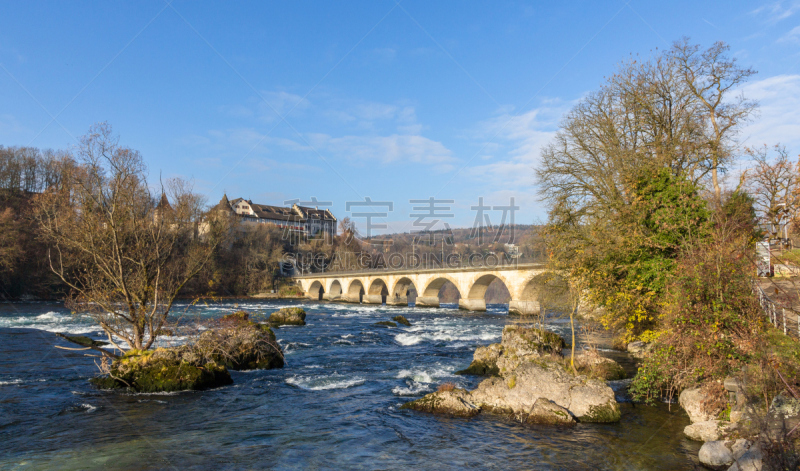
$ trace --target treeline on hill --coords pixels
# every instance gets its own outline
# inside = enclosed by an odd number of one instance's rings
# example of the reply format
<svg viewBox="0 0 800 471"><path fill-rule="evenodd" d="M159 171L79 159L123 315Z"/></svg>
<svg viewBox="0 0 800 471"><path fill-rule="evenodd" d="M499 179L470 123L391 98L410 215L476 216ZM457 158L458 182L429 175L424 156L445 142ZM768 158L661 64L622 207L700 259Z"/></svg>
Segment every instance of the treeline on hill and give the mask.
<svg viewBox="0 0 800 471"><path fill-rule="evenodd" d="M62 176L75 164L67 152L42 151L28 147L0 147L0 299L17 298L27 295L42 298L58 297L64 294L63 287L50 268L47 256L47 245L38 239L35 225L29 216L32 197L48 188L57 188L62 184Z"/></svg>
<svg viewBox="0 0 800 471"><path fill-rule="evenodd" d="M36 218L36 209L48 196L65 190L74 194L77 178L87 167L85 160L66 151L45 151L28 147L0 147L0 299L16 299L28 297L43 299L63 299L70 290L50 267L55 241L43 237L41 221ZM214 250L213 257L181 290L182 296L233 296L250 294L281 287L282 282L279 262L284 253L297 252L330 252L332 248L318 241L299 241L285 238L280 230L269 226L257 226L250 230L239 231L234 228L230 238ZM198 207L191 216L197 238L197 229L207 215L200 209L203 205L201 197L184 188L180 195L193 200ZM150 210L155 210L161 201L161 192L155 192L148 203ZM108 125L100 125L92 130L102 130L105 139L112 140ZM70 209L68 200L61 209L64 213ZM168 204L177 205L176 198L167 198ZM139 162L140 171L145 174L146 168ZM75 260L66 260L67 266ZM84 152L82 147L76 152Z"/></svg>
<svg viewBox="0 0 800 471"><path fill-rule="evenodd" d="M362 241L349 217L340 221L338 236L333 238L320 237L309 239L288 236L283 230L271 225L233 225L231 237L215 249L213 256L181 289L181 296L242 296L275 290L290 294L297 290L284 276L286 265L281 263L289 256L297 260L295 268L305 271L353 270L363 268L380 268L391 253L414 254L433 260L455 253L465 256L472 254L496 254L499 259L510 259L507 243L519 245L519 257L528 260L544 260L544 249L536 226L518 226L500 228L456 229L444 232L396 234ZM0 147L0 288L0 296L4 299L18 299L22 297L63 298L69 290L50 267L52 242L43 240L40 224L33 216L32 205L47 192L59 191L70 184L64 178L85 168L86 164L76 152L84 152L82 147L72 151L54 151L25 147ZM220 209L216 207L207 208L203 198L184 188L182 193L196 203L193 225L199 226L208 214ZM493 284L486 295L490 302L507 302L508 293L501 284ZM456 302L459 295L453 286L446 286L443 294L446 302ZM149 203L154 210L161 202L162 194L155 190ZM105 124L92 129L101 131L105 139L112 139L110 128Z"/></svg>
<svg viewBox="0 0 800 471"><path fill-rule="evenodd" d="M631 389L635 397L653 402L699 384L710 395L712 407L724 408L727 401L721 381L727 376L739 377L760 404L767 404L780 392L800 391L800 350L793 341L775 341L776 331L769 325L753 293L755 244L761 237L757 216L772 222L794 195L781 195L781 180L770 175L798 171L783 158L772 164L767 158L756 159L756 168L745 173L735 190L723 190L722 173L745 150L738 147L737 132L753 115L757 106L736 91L755 71L741 67L727 56L728 47L720 42L705 51L684 40L648 59L635 58L621 64L615 73L567 114L552 142L544 149L537 175L541 193L551 208L545 234L553 268L569 275L574 288L597 308L595 315L625 343L640 339L650 344L650 352L636 376Z"/></svg>

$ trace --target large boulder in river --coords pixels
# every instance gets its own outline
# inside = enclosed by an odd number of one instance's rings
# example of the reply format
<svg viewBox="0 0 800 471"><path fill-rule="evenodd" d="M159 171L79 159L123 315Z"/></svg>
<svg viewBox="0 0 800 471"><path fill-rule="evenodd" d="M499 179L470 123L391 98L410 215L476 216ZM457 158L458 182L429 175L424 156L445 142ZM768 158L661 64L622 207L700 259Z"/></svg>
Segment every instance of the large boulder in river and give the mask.
<svg viewBox="0 0 800 471"><path fill-rule="evenodd" d="M602 381L574 375L555 362L522 364L507 376L489 378L480 383L476 389L470 392L461 390L454 396L438 392L429 394L420 399L407 404L402 407L420 411L465 416L475 415L479 410L514 417L525 423L568 424L575 420L586 422L617 422L620 418L620 409L612 389Z"/></svg>
<svg viewBox="0 0 800 471"><path fill-rule="evenodd" d="M622 366L612 359L601 356L596 350L589 350L576 355L575 358L575 365L579 373L595 378L611 381L623 379L627 376L625 371Z"/></svg>
<svg viewBox="0 0 800 471"><path fill-rule="evenodd" d="M560 354L565 342L559 335L542 329L517 325L508 325L503 330L501 343L476 348L472 362L468 368L457 372L457 374L476 375L498 375L511 371L523 363L535 360L546 354Z"/></svg>
<svg viewBox="0 0 800 471"><path fill-rule="evenodd" d="M515 325L509 325L504 328L501 343L477 348L470 366L458 374L494 375L481 382L474 391L458 393L458 399L464 403L457 408L453 402L454 398L443 396L441 392L433 393L409 404L407 408L429 412L448 413L452 410L460 411L457 415L467 415L462 412L468 409L474 415L473 406L478 410L510 416L524 423L570 424L576 421L591 422L617 422L620 418L620 409L613 390L603 381L576 374L567 370L561 352L564 346L564 340L556 334L540 329ZM597 364L606 364L601 359Z"/></svg>
<svg viewBox="0 0 800 471"><path fill-rule="evenodd" d="M602 381L574 375L558 364L541 362L543 363L529 363L522 365L503 377L495 377L484 380L472 393L472 399L482 408L498 412L514 414L528 413L539 398L547 399L568 410L573 417L582 422L617 422L620 418L620 409L612 389Z"/></svg>
<svg viewBox="0 0 800 471"><path fill-rule="evenodd" d="M513 370L523 363L534 360L547 353L560 354L565 344L564 339L557 334L539 328L516 325L508 325L503 330L501 343L503 350L496 363L501 375Z"/></svg>
<svg viewBox="0 0 800 471"><path fill-rule="evenodd" d="M199 353L232 370L245 370L282 368L284 364L283 354L272 330L269 326L250 321L248 313L242 311L222 317L217 327L204 331L194 345Z"/></svg>
<svg viewBox="0 0 800 471"><path fill-rule="evenodd" d="M110 368L110 376L95 378L91 382L102 389L128 388L137 392L151 393L158 392L170 392L188 390L202 390L227 385L233 382L226 368L212 361L207 361L192 348L187 346L171 348L160 348L153 350L142 351L130 350L121 358L113 362Z"/></svg>
<svg viewBox="0 0 800 471"><path fill-rule="evenodd" d="M461 417L471 417L480 413L480 408L471 401L470 393L462 389L447 390L439 391L427 395L420 399L403 404L400 409L410 409L428 413L443 414Z"/></svg>
<svg viewBox="0 0 800 471"><path fill-rule="evenodd" d="M679 403L681 406L687 413L692 423L701 422L705 422L716 418L715 414L706 410L703 404L706 399L706 395L698 387L683 390L679 397Z"/></svg>
<svg viewBox="0 0 800 471"><path fill-rule="evenodd" d="M684 435L693 440L704 442L720 440L720 439L728 434L731 428L731 423L726 421L716 420L708 420L710 421L696 422L685 427L684 430Z"/></svg>
<svg viewBox="0 0 800 471"><path fill-rule="evenodd" d="M301 326L306 324L305 320L306 316L306 312L302 308L294 307L283 308L278 311L274 312L270 315L269 322L270 324L275 326L286 325L297 325Z"/></svg>
<svg viewBox="0 0 800 471"><path fill-rule="evenodd" d="M538 398L531 409L527 414L519 414L516 416L519 421L526 424L549 425L574 425L576 422L568 410L549 400L544 398Z"/></svg>
<svg viewBox="0 0 800 471"><path fill-rule="evenodd" d="M501 344L489 344L491 345L479 347L475 350L472 361L468 368L456 372L455 374L464 375L490 376L499 374L499 369L497 366L497 361L504 350Z"/></svg>
<svg viewBox="0 0 800 471"><path fill-rule="evenodd" d="M742 439L724 441L720 440L707 442L701 447L698 457L700 462L704 467L717 470L740 471L761 471L763 467L761 449L759 444L749 440Z"/></svg>
<svg viewBox="0 0 800 471"><path fill-rule="evenodd" d="M394 321L405 326L411 326L411 324L405 317L401 315L397 315L392 318Z"/></svg>
<svg viewBox="0 0 800 471"><path fill-rule="evenodd" d="M699 452L698 457L701 464L712 469L726 469L734 463L734 458L731 450L727 447L723 441L710 441L703 444Z"/></svg>

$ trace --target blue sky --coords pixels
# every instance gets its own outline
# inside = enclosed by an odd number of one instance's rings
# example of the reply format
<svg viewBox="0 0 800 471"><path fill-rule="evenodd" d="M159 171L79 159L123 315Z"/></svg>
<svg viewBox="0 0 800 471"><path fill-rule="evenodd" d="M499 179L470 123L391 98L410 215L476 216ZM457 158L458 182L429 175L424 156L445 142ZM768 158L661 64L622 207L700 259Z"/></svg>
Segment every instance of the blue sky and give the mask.
<svg viewBox="0 0 800 471"><path fill-rule="evenodd" d="M109 121L123 143L143 152L154 183L160 175L190 178L211 203L224 194L273 205L291 199L331 201L334 214L345 218L347 201L391 201L395 205L384 220L392 232L413 230L410 199L453 199L451 226L472 226L479 197L488 205L503 206L515 197L517 223L543 222L546 213L535 192L533 173L541 148L557 129L560 118L580 98L597 87L629 54L647 55L685 35L705 47L718 39L730 43L733 56L760 72L742 91L761 103L760 117L745 129L741 138L750 144L783 142L794 156L800 152L800 1L729 1L480 2L371 1L367 2L174 2L0 2L0 145L66 149L95 122ZM502 211L489 211L491 222L498 223Z"/></svg>

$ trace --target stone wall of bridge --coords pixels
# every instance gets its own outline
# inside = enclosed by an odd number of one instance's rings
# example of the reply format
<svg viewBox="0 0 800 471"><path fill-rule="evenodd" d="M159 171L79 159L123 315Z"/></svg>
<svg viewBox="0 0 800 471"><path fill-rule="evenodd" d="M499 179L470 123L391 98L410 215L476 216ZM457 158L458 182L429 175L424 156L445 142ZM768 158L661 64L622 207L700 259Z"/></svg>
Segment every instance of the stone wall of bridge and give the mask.
<svg viewBox="0 0 800 471"><path fill-rule="evenodd" d="M505 285L511 296L509 312L526 316L539 312L537 285L533 280L545 271L541 267L499 267L492 269L462 269L413 272L407 271L346 274L327 274L309 275L295 278L309 299L345 302L396 305L408 305L408 294L411 289L417 292L416 305L422 307L439 307L438 292L447 281L455 285L461 296L458 307L471 311L485 311L486 307L484 295L490 283L498 279Z"/></svg>

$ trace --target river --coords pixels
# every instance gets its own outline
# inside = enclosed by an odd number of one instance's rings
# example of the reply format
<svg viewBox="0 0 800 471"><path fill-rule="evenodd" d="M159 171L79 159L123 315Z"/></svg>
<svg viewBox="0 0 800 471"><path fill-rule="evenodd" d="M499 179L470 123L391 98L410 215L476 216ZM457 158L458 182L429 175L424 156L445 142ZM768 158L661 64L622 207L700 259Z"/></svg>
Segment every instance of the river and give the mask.
<svg viewBox="0 0 800 471"><path fill-rule="evenodd" d="M301 306L308 312L306 327L282 327L276 332L287 361L284 369L231 373L235 384L217 390L148 395L97 391L86 381L98 373L92 358L81 353L53 348L54 344L66 345L51 332L84 333L102 339L87 317L73 316L59 303L36 302L0 304L0 469L9 469L423 469L671 469L696 469L699 444L682 437L689 418L676 405L651 407L624 402L620 424L579 424L573 428L523 426L509 419L483 414L471 419L448 418L399 409L401 404L435 390L441 382L453 382L461 387L474 388L481 378L456 376L452 373L469 365L475 347L499 341L504 324L511 322L500 306L490 306L487 314L466 314L451 305L436 309L337 304L297 301L226 300L212 305L177 306L174 312L197 317L216 317L238 308L266 313L288 306ZM412 327L385 328L373 324L401 313L409 319ZM548 328L566 336L568 327L563 321L551 320Z"/></svg>

